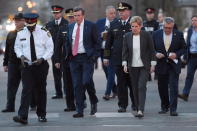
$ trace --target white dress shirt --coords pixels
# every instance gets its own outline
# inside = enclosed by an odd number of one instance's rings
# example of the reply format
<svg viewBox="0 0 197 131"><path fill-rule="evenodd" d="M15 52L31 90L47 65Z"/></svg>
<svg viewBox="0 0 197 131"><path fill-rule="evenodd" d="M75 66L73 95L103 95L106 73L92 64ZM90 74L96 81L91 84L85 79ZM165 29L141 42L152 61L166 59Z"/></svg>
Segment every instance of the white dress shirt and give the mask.
<svg viewBox="0 0 197 131"><path fill-rule="evenodd" d="M50 59L53 54L54 45L50 33L40 28L43 28L39 25L36 25L35 31L33 31L34 42L36 54L37 59L42 58L46 59L44 60ZM18 32L17 35L15 43L15 48L14 46L15 52L16 54L19 59L23 54L29 61L33 62L31 60L30 38L31 33L30 32L27 28L28 27L24 27L24 29Z"/></svg>
<svg viewBox="0 0 197 131"><path fill-rule="evenodd" d="M78 53L85 53L85 49L83 43L83 38L84 24L84 19L80 25L80 31L79 42L78 49ZM78 26L78 24L76 23L73 30L72 37L72 46L74 46L75 39Z"/></svg>
<svg viewBox="0 0 197 131"><path fill-rule="evenodd" d="M57 20L55 20L55 24L58 23L58 25L61 23L62 17Z"/></svg>
<svg viewBox="0 0 197 131"><path fill-rule="evenodd" d="M143 67L144 66L141 59L140 44L140 35L133 35L133 54L132 63L132 67Z"/></svg>

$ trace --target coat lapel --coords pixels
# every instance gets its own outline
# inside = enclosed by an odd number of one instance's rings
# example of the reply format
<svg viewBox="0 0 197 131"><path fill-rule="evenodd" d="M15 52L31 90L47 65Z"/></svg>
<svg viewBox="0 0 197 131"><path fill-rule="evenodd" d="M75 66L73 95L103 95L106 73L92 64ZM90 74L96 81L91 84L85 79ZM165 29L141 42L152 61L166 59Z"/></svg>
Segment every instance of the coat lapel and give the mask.
<svg viewBox="0 0 197 131"><path fill-rule="evenodd" d="M164 34L163 29L160 34L160 38L158 38L162 40L161 47L163 51L165 51L166 54L167 52L165 48L164 38L163 35L164 35L163 32Z"/></svg>
<svg viewBox="0 0 197 131"><path fill-rule="evenodd" d="M176 32L173 31L171 43L168 51L170 51L174 44L176 36Z"/></svg>

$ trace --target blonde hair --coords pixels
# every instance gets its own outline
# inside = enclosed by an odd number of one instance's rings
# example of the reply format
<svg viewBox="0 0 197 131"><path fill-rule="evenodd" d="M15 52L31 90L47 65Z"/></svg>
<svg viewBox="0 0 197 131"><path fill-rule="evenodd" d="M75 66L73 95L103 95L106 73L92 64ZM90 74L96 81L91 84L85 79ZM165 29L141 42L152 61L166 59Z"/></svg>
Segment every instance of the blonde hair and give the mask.
<svg viewBox="0 0 197 131"><path fill-rule="evenodd" d="M130 21L130 24L134 23L138 23L137 24L142 26L143 25L143 21L141 17L139 16L133 16Z"/></svg>

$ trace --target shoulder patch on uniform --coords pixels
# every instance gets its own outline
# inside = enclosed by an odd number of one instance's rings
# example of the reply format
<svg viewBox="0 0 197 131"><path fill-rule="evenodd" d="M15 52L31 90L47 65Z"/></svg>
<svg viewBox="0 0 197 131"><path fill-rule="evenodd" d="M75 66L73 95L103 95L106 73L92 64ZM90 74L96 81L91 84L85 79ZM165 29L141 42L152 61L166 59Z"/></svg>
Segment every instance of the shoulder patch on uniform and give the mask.
<svg viewBox="0 0 197 131"><path fill-rule="evenodd" d="M25 28L22 28L18 30L16 31L19 32L23 30Z"/></svg>
<svg viewBox="0 0 197 131"><path fill-rule="evenodd" d="M52 37L50 32L48 31L47 33L48 37Z"/></svg>
<svg viewBox="0 0 197 131"><path fill-rule="evenodd" d="M47 32L49 31L45 28L47 27L42 27L41 29Z"/></svg>

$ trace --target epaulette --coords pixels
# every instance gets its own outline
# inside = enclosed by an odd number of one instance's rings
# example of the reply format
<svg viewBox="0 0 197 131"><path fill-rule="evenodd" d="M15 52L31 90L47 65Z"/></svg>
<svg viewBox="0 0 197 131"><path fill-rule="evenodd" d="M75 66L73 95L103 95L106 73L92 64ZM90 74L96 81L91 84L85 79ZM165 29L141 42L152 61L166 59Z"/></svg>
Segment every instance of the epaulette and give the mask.
<svg viewBox="0 0 197 131"><path fill-rule="evenodd" d="M22 28L18 30L16 31L19 32L23 30L25 28Z"/></svg>
<svg viewBox="0 0 197 131"><path fill-rule="evenodd" d="M48 32L48 31L44 25L41 29L47 32Z"/></svg>
<svg viewBox="0 0 197 131"><path fill-rule="evenodd" d="M41 29L47 32L48 37L52 37L50 31L49 33L49 29L48 31L44 25Z"/></svg>

